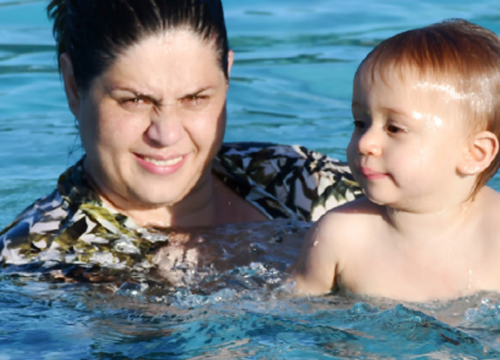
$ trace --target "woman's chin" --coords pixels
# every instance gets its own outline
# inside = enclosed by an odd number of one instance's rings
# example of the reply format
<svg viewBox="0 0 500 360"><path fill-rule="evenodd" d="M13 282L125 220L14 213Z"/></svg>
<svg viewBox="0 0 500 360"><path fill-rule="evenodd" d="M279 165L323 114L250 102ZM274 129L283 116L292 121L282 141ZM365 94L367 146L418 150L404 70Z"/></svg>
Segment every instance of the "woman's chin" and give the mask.
<svg viewBox="0 0 500 360"><path fill-rule="evenodd" d="M176 203L179 202L181 197L175 197L170 194L164 194L151 192L146 194L134 194L133 198L136 205L135 207L138 209L148 210L149 209L157 209L161 208L170 207Z"/></svg>

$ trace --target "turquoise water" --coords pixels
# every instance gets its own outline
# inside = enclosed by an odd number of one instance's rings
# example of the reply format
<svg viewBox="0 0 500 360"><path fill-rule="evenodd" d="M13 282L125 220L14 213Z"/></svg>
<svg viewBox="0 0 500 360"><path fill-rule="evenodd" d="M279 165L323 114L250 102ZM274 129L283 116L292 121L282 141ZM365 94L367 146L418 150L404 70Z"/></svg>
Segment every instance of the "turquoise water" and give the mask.
<svg viewBox="0 0 500 360"><path fill-rule="evenodd" d="M282 359L479 359L500 358L500 343L497 339L500 328L499 295L483 294L449 303L418 305L335 296L308 299L292 298L280 284L284 274L266 264L257 262L214 275L204 283L205 287L190 286L181 290L156 288L151 283L107 285L62 284L49 282L41 275L4 271L0 273L0 359ZM342 159L351 129L350 106L351 81L357 65L370 49L381 40L403 30L452 17L462 17L500 33L500 2L485 0L426 1L394 0L365 1L312 0L224 0L231 46L236 54L229 95L227 141L252 140L304 145ZM51 29L44 12L45 1L26 1L0 0L0 209L0 228L6 226L25 206L53 189L57 176L81 155L73 120L67 108L56 66ZM499 176L492 180L491 185L500 191Z"/></svg>

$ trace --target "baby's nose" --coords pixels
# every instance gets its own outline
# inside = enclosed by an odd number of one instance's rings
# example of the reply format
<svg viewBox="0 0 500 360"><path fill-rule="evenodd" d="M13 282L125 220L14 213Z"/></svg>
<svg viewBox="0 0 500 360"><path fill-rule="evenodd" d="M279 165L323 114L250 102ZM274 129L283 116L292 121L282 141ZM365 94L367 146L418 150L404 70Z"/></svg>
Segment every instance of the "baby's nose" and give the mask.
<svg viewBox="0 0 500 360"><path fill-rule="evenodd" d="M382 136L375 128L370 128L364 132L359 138L358 143L358 153L365 155L369 155L380 156L382 153L382 145L381 147L382 140Z"/></svg>

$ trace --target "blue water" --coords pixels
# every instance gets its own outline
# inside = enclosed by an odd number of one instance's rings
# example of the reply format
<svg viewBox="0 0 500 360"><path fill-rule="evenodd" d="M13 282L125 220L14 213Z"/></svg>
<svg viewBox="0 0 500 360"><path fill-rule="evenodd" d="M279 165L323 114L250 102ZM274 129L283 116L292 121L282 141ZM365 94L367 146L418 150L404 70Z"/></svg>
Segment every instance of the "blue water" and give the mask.
<svg viewBox="0 0 500 360"><path fill-rule="evenodd" d="M498 294L483 294L447 303L419 304L399 304L388 301L337 296L307 299L291 297L282 282L283 273L267 264L256 262L211 275L202 288L195 284L179 290L156 287L152 282L95 285L55 283L35 273L0 272L0 359L402 359L483 359L500 358L500 311ZM482 25L500 34L500 2L487 0L350 0L224 0L231 48L237 53L229 93L227 141L254 140L293 144L298 143L342 159L351 129L350 102L352 77L359 62L378 41L401 31L452 17L461 17ZM51 191L59 174L81 155L73 119L68 110L57 71L51 29L44 12L47 1L27 0L0 0L0 228L6 226L16 214L38 197ZM497 175L490 184L500 191L500 179Z"/></svg>

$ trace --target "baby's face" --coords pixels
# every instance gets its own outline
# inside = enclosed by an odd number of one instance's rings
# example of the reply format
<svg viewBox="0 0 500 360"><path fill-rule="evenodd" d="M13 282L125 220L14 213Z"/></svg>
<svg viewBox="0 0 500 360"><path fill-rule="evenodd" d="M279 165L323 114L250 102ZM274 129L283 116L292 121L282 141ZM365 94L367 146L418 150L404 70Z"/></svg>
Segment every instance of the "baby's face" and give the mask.
<svg viewBox="0 0 500 360"><path fill-rule="evenodd" d="M389 71L383 80L378 72L371 81L371 76L362 72L355 78L352 108L355 127L347 151L348 162L356 179L373 202L399 208L410 208L423 211L445 195L457 179L457 164L464 151L467 135L463 113L452 86L431 78L423 78L414 72L407 70L400 76L399 72Z"/></svg>

